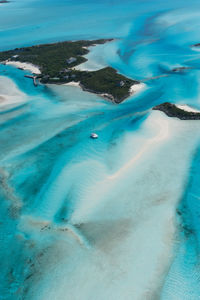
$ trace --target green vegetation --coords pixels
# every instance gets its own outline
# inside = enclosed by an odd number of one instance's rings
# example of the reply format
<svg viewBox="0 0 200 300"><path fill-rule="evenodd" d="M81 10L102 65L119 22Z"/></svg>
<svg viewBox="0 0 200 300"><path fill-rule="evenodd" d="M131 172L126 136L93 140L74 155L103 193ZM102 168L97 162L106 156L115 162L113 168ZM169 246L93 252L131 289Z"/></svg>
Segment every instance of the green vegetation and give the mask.
<svg viewBox="0 0 200 300"><path fill-rule="evenodd" d="M93 41L85 41L67 42L63 42L50 44L38 45L30 47L21 48L17 48L13 50L1 52L0 55L0 61L3 61L9 59L12 61L28 62L40 66L41 70L44 75L49 75L53 77L59 74L59 73L63 68L72 67L86 61L86 58L82 57L90 51L85 47L93 46L92 45L104 43L109 40L95 40ZM69 65L66 61L72 57L73 57L77 60Z"/></svg>
<svg viewBox="0 0 200 300"><path fill-rule="evenodd" d="M102 44L112 39L102 39L100 40L68 42L63 42L51 44L38 45L30 47L18 48L8 51L0 52L0 61L2 62L7 60L31 63L39 67L41 71L41 74L37 76L41 83L56 83L58 84L71 82L72 81L79 82L82 89L95 93L102 94L106 94L106 97L118 103L122 101L130 95L129 89L133 84L137 84L140 82L129 79L122 75L118 74L116 70L110 67L107 67L97 71L83 71L75 70L74 67L88 60L84 57L89 51L87 47L97 44Z"/></svg>
<svg viewBox="0 0 200 300"><path fill-rule="evenodd" d="M107 93L113 96L115 102L119 103L129 96L130 96L130 91L129 93L130 87L134 84L138 84L139 82L126 78L122 75L118 74L116 70L110 67L109 67L102 69L95 72L90 72L88 78L86 75L84 78L81 82L87 90L88 89L92 89L98 92L99 93Z"/></svg>
<svg viewBox="0 0 200 300"><path fill-rule="evenodd" d="M179 108L176 105L166 102L154 107L153 110L159 110L164 112L167 116L172 117L176 117L182 120L200 120L200 113L196 112L189 112Z"/></svg>

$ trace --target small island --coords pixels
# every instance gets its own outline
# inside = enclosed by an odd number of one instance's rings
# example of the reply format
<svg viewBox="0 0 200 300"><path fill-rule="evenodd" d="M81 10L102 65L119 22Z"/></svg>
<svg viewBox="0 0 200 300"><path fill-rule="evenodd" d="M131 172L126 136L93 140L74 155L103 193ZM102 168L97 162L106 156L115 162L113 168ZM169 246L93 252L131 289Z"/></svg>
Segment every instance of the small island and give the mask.
<svg viewBox="0 0 200 300"><path fill-rule="evenodd" d="M80 41L71 41L48 44L38 45L30 47L17 48L8 51L0 52L0 62L5 64L10 63L28 63L39 68L39 72L32 77L28 76L34 79L34 85L38 79L43 84L65 84L73 82L77 83L83 90L98 94L116 103L120 103L131 95L133 90L133 85L137 85L141 82L130 79L120 74L112 67L107 67L94 71L82 71L74 68L87 60L84 56L89 53L88 47L106 43L107 42L112 41L112 39L102 39L89 41L84 40ZM19 69L23 69L23 67L19 67Z"/></svg>
<svg viewBox="0 0 200 300"><path fill-rule="evenodd" d="M175 117L180 119L181 120L200 120L200 112L190 111L185 110L180 108L174 104L168 102L164 102L166 103L163 103L154 107L153 106L153 110L159 110L163 112L169 117Z"/></svg>

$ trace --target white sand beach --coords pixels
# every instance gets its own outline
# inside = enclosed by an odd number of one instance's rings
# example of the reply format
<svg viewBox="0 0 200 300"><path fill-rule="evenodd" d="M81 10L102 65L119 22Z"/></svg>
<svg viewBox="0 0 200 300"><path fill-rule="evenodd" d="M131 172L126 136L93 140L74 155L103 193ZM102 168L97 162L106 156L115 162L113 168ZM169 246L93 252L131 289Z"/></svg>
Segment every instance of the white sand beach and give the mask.
<svg viewBox="0 0 200 300"><path fill-rule="evenodd" d="M141 82L142 83L132 85L130 89L130 94L132 95L140 92L145 89L146 85L145 84Z"/></svg>
<svg viewBox="0 0 200 300"><path fill-rule="evenodd" d="M22 68L23 70L27 70L34 74L41 74L41 72L38 66L36 66L30 63L21 62L17 61L7 61L5 62L7 65L11 65L17 68Z"/></svg>
<svg viewBox="0 0 200 300"><path fill-rule="evenodd" d="M198 110L188 105L182 104L180 105L176 104L177 107L185 111L190 112L200 112L200 110Z"/></svg>
<svg viewBox="0 0 200 300"><path fill-rule="evenodd" d="M65 83L61 85L68 86L80 87L80 82L70 81L72 82Z"/></svg>

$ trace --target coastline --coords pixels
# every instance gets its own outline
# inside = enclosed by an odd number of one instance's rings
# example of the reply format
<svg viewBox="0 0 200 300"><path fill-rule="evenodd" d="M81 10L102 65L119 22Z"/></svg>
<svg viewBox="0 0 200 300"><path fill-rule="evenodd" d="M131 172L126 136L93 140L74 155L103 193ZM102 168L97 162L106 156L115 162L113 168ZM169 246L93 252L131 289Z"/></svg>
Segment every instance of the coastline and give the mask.
<svg viewBox="0 0 200 300"><path fill-rule="evenodd" d="M122 102L126 99L133 95L137 94L142 91L143 91L146 85L145 83L139 82L135 84L132 85L129 90L129 95L124 96L124 100L123 98L120 102L115 100L113 96L111 94L107 93L99 93L94 91L90 89L85 88L80 82L81 81L76 82L74 81L70 81L72 82L63 83L60 85L68 86L72 86L81 88L84 92L85 91L96 94L103 98L112 102L113 103L118 104ZM12 61L11 61L8 60L3 63L6 65L10 65L19 69L30 71L33 74L39 75L42 73L41 72L38 66L26 62ZM88 71L90 70L85 70Z"/></svg>
<svg viewBox="0 0 200 300"><path fill-rule="evenodd" d="M200 40L198 30L200 23L200 1L173 0L167 1L74 1L62 0L54 1L0 0L1 21L0 82L0 135L1 151L0 178L1 194L0 224L1 252L0 300L200 300L199 270L200 256L200 107ZM112 37L116 40L102 46L93 41L91 46L89 40L103 37ZM113 69L99 71L105 64ZM162 105L167 100L171 106L171 110ZM7 59L14 64L3 65ZM41 73L35 73L33 68L38 68Z"/></svg>
<svg viewBox="0 0 200 300"><path fill-rule="evenodd" d="M111 94L103 93L98 93L88 89L84 88L84 86L79 83L81 82L70 81L72 82L65 83L60 85L66 86L70 86L77 87L83 90L83 91L98 95L99 96L105 99L109 100L113 103L115 103L115 101L112 95Z"/></svg>
<svg viewBox="0 0 200 300"><path fill-rule="evenodd" d="M68 86L81 87L80 84L80 82L78 82L72 81L67 83L61 84L64 86Z"/></svg>
<svg viewBox="0 0 200 300"><path fill-rule="evenodd" d="M166 102L161 104L160 104L152 108L152 110L158 110L163 112L169 117L173 118L177 118L181 120L200 120L200 111L194 109L187 105L176 105L172 103Z"/></svg>
<svg viewBox="0 0 200 300"><path fill-rule="evenodd" d="M40 68L37 66L27 62L12 61L8 60L3 63L6 65L10 65L20 69L29 71L33 74L40 75L41 73Z"/></svg>
<svg viewBox="0 0 200 300"><path fill-rule="evenodd" d="M61 84L64 86L69 86L78 87L82 89L84 91L95 94L103 98L112 102L113 103L118 104L124 101L117 102L111 94L107 93L99 93L89 89L87 89L79 82L72 81L67 83ZM143 91L145 89L146 85L143 83L142 82L132 85L130 89L129 90L129 95L125 97L125 99L129 98L129 97L139 93Z"/></svg>
<svg viewBox="0 0 200 300"><path fill-rule="evenodd" d="M194 108L188 105L184 104L178 105L180 104L176 104L176 108L177 107L187 112L193 112L200 113L200 110Z"/></svg>
<svg viewBox="0 0 200 300"><path fill-rule="evenodd" d="M44 44L0 52L0 59L3 64L11 65L20 69L29 71L35 75L35 80L38 79L41 84L67 84L75 86L79 86L85 91L97 94L106 99L115 103L120 103L132 95L142 90L143 85L140 81L129 78L121 74L114 68L101 63L97 58L99 55L103 59L102 51L98 50L92 54L89 49L100 47L100 50L104 49L104 44L113 41L113 39L101 39L99 40L82 40L74 42L59 42L51 44ZM90 68L91 64L89 57L85 58L88 54L91 55L93 68ZM77 70L82 64L86 64L84 70Z"/></svg>
<svg viewBox="0 0 200 300"><path fill-rule="evenodd" d="M105 54L105 49L108 47L110 47L110 44L116 41L115 39L111 40L110 40L103 44L94 44L90 46L84 46L83 48L89 51L88 52L87 54L83 56L86 60L86 61L76 66L75 65L75 70L82 71L96 71L106 67L108 67L108 65L105 59L104 60Z"/></svg>

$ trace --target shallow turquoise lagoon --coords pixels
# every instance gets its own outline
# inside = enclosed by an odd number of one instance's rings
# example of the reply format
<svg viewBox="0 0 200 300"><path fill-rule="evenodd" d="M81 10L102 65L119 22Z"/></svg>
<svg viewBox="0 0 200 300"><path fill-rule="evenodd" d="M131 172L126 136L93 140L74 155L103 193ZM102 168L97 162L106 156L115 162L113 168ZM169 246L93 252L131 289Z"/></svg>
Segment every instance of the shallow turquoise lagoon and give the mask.
<svg viewBox="0 0 200 300"><path fill-rule="evenodd" d="M175 300L197 300L200 296L199 247L200 151L200 121L183 121L169 118L160 112L151 110L153 106L165 101L189 105L200 110L200 52L191 45L200 42L198 29L200 22L200 1L132 1L50 0L40 1L14 0L7 4L0 4L0 50L64 40L115 38L114 42L92 49L87 67L110 65L126 76L144 81L145 88L119 105L115 105L93 94L87 93L74 86L33 86L32 81L23 76L29 72L0 64L0 232L1 248L0 299L19 300L23 299L32 300L146 300L150 299ZM173 73L172 68L189 67L185 71ZM99 140L90 139L91 131L99 134Z"/></svg>

